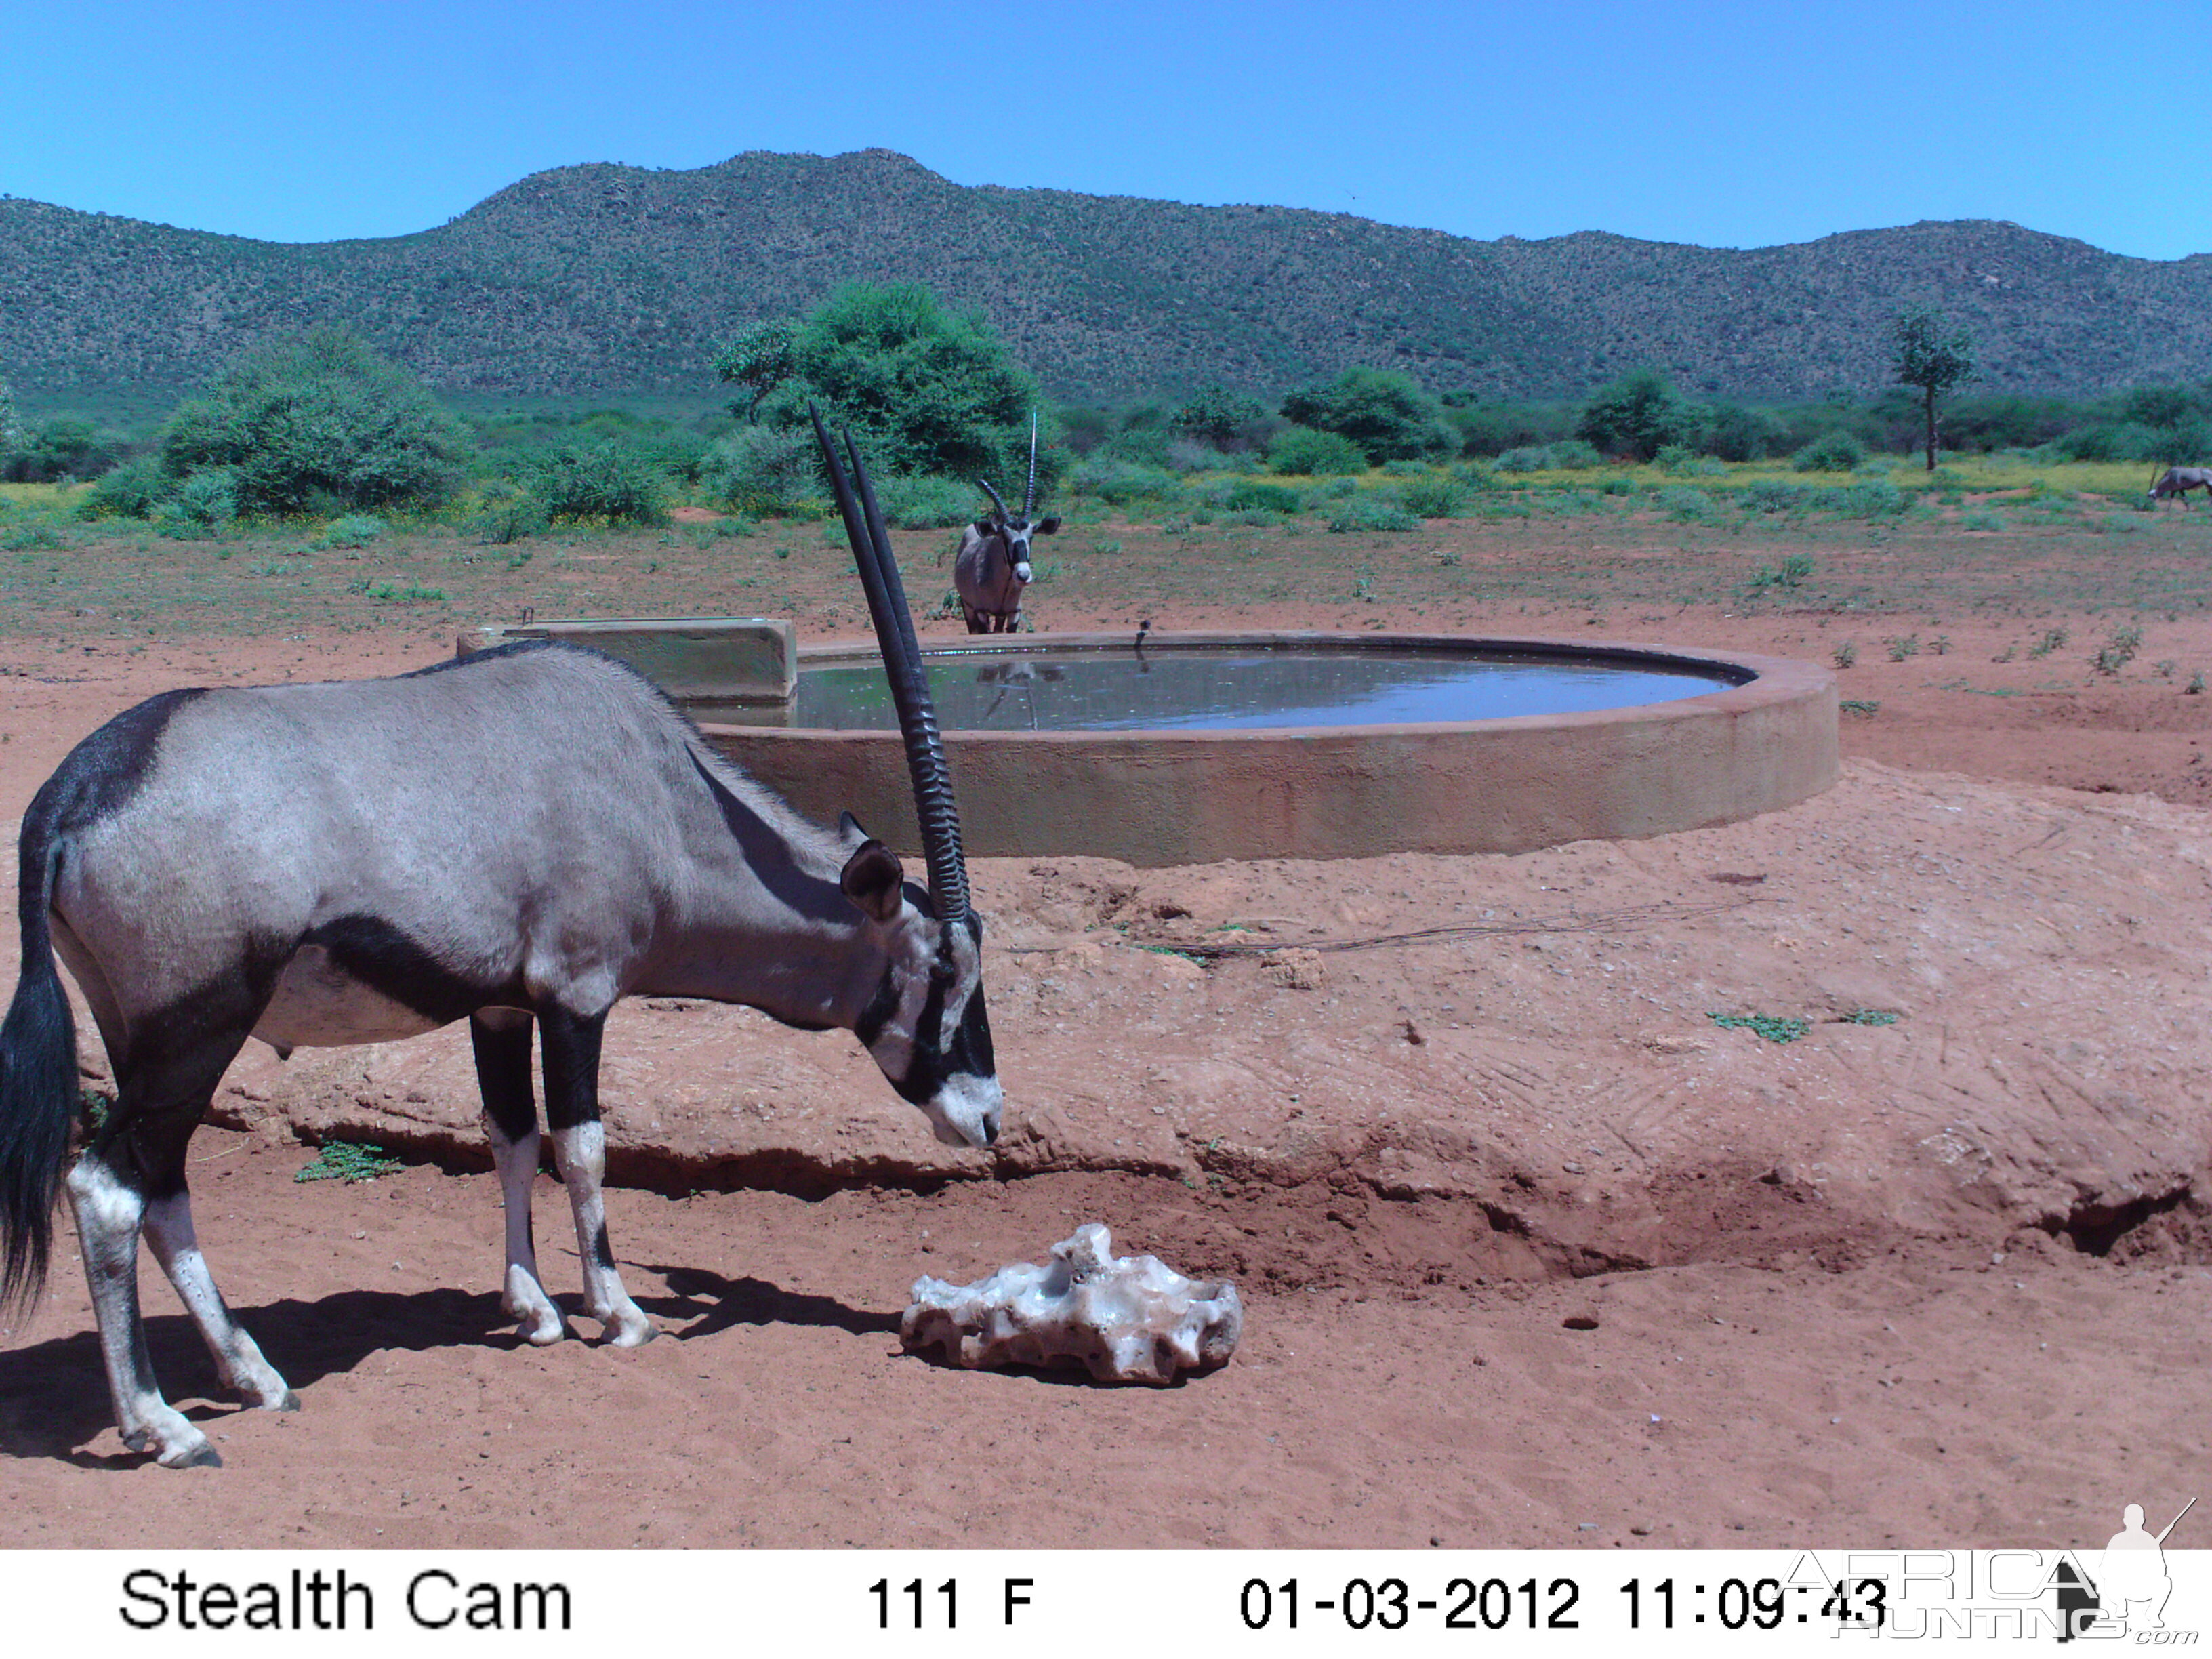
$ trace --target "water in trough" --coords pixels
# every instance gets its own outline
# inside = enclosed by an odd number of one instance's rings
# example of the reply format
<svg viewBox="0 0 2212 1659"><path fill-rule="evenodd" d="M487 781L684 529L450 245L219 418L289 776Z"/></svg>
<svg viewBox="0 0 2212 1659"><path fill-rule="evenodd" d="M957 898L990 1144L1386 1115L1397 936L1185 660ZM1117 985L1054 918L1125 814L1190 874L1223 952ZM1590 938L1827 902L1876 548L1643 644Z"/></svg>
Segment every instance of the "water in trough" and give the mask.
<svg viewBox="0 0 2212 1659"><path fill-rule="evenodd" d="M1741 682L1715 669L1504 651L1176 647L1132 651L959 651L929 654L930 684L941 726L947 730L1103 731L1340 726L1473 721L1530 714L1559 714L1656 703L1722 690ZM896 725L882 670L869 663L801 670L794 705L774 723L812 729L884 729Z"/></svg>

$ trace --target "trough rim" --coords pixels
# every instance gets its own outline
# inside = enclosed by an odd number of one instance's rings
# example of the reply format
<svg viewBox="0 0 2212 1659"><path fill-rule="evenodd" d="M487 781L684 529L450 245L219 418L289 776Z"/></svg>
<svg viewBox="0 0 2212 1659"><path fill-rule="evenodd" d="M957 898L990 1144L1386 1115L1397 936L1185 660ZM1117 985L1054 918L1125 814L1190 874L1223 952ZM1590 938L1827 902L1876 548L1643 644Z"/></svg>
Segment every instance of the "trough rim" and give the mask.
<svg viewBox="0 0 2212 1659"><path fill-rule="evenodd" d="M1734 716L1834 692L1832 672L1802 659L1732 651L1722 653L1643 641L1563 640L1556 636L1317 630L1154 630L1145 635L1146 650L1189 651L1254 647L1356 651L1391 649L1497 650L1540 658L1609 659L1620 665L1715 670L1744 676L1733 685L1680 698L1595 710L1526 714L1467 720L1253 727L1120 727L1106 730L945 729L947 744L1027 744L1298 743L1324 738L1415 737L1458 732L1581 727ZM1133 633L1093 631L964 636L951 644L925 643L923 659L1059 651L1130 652ZM900 742L896 727L846 728L746 725L701 720L702 733L732 732L781 741ZM880 659L872 642L844 641L800 646L797 656L799 671Z"/></svg>

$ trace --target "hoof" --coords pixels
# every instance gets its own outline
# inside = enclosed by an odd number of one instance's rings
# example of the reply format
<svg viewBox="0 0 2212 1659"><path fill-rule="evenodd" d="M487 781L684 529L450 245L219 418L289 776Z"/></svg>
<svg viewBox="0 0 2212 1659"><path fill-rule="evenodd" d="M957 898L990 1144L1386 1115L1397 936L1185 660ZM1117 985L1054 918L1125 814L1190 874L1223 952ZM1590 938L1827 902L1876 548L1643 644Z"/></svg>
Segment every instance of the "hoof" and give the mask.
<svg viewBox="0 0 2212 1659"><path fill-rule="evenodd" d="M544 1316L525 1315L518 1327L518 1336L532 1346L548 1346L559 1343L567 1334L566 1324L556 1313Z"/></svg>
<svg viewBox="0 0 2212 1659"><path fill-rule="evenodd" d="M659 1334L657 1329L636 1308L631 1307L606 1320L603 1338L606 1345L624 1348L640 1347L653 1340Z"/></svg>
<svg viewBox="0 0 2212 1659"><path fill-rule="evenodd" d="M301 1410L301 1403L295 1392L287 1389L278 1400L264 1404L258 1408L273 1412L288 1413Z"/></svg>
<svg viewBox="0 0 2212 1659"><path fill-rule="evenodd" d="M212 1444L202 1440L198 1445L163 1453L157 1460L161 1466L172 1468L221 1468L223 1461Z"/></svg>

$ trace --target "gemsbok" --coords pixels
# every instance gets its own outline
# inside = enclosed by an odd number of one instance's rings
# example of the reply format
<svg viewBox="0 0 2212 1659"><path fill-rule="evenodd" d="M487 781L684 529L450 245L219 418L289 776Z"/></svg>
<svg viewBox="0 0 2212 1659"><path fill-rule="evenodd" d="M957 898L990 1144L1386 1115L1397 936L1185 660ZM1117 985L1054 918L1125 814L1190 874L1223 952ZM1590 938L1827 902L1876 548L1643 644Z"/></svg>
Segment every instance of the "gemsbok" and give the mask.
<svg viewBox="0 0 2212 1659"><path fill-rule="evenodd" d="M2179 499L2185 510L2188 510L2187 491L2196 489L2205 489L2209 500L2212 500L2212 468L2169 466L2152 484L2148 493L2151 501L2169 498Z"/></svg>
<svg viewBox="0 0 2212 1659"><path fill-rule="evenodd" d="M1028 483L1024 508L1018 516L1012 514L988 480L975 481L994 503L992 515L965 526L955 564L955 587L969 634L1018 631L1024 590L1034 578L1030 557L1032 536L1055 534L1061 521L1054 515L1031 524L1036 494L1036 425L1033 416Z"/></svg>
<svg viewBox="0 0 2212 1659"><path fill-rule="evenodd" d="M947 1144L987 1146L998 1134L1001 1107L957 812L901 580L866 474L848 434L850 483L818 416L814 426L866 588L904 737L927 862L928 890L905 883L900 858L851 820L822 829L714 753L684 715L641 675L598 653L533 641L384 681L169 691L121 714L78 745L36 795L20 838L21 977L0 1033L0 1305L35 1302L48 1263L53 1207L64 1191L73 1211L117 1419L125 1443L171 1467L219 1463L215 1448L157 1389L141 1324L136 1267L142 1231L207 1343L224 1383L262 1409L291 1409L297 1399L227 1309L196 1241L185 1152L226 1068L250 1036L289 1050L393 1040L469 1019L485 1121L507 1205L503 1306L531 1343L557 1342L566 1328L538 1273L528 1209L541 1144L530 1065L533 1027L541 1042L545 1121L577 1227L586 1310L615 1346L641 1345L655 1332L624 1289L605 1227L598 1081L604 1022L623 996L659 994L747 1004L802 1030L848 1029ZM69 1161L81 1103L76 1038L56 957L83 991L112 1063L117 1097L80 1156Z"/></svg>

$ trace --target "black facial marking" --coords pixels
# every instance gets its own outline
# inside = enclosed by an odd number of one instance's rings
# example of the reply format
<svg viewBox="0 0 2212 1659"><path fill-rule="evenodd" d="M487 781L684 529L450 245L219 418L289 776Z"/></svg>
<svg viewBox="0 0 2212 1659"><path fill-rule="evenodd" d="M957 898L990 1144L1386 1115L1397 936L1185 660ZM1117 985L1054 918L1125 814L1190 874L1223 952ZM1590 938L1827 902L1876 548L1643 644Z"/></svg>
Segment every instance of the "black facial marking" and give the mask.
<svg viewBox="0 0 2212 1659"><path fill-rule="evenodd" d="M872 1046L880 1034L884 1026L896 1012L899 998L895 970L887 966L871 999L856 1020L854 1029L856 1036L865 1048Z"/></svg>
<svg viewBox="0 0 2212 1659"><path fill-rule="evenodd" d="M995 1065L981 981L975 985L949 1047L941 1043L945 996L957 975L949 924L941 931L939 953L931 970L929 987L915 1031L910 1060L905 1077L891 1080L895 1091L911 1103L922 1104L935 1097L946 1078L957 1074L994 1075ZM981 944L981 922L971 910L963 920L971 939Z"/></svg>

